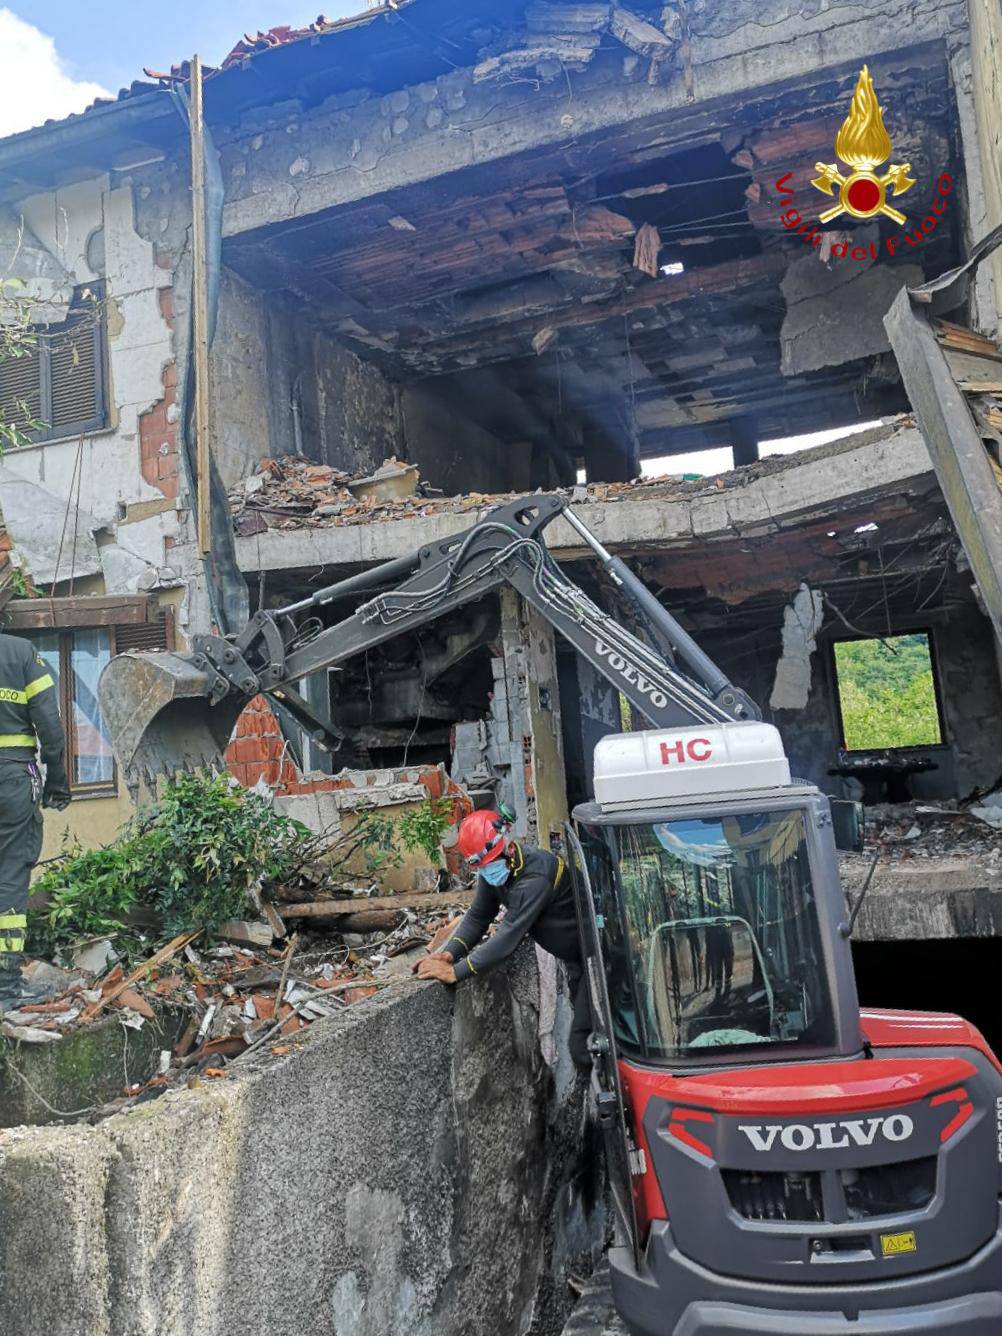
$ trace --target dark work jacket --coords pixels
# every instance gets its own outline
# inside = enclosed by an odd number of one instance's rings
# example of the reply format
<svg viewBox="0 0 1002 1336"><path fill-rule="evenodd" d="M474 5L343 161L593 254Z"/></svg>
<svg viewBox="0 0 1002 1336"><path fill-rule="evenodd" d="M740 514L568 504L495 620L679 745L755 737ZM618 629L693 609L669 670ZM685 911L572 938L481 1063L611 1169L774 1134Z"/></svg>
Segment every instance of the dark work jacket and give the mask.
<svg viewBox="0 0 1002 1336"><path fill-rule="evenodd" d="M65 737L59 715L57 683L45 661L39 657L29 641L21 637L0 633L0 762L32 763L36 758L36 749L40 748L41 758L47 769L46 786L51 790L66 791L68 787L65 758Z"/></svg>
<svg viewBox="0 0 1002 1336"><path fill-rule="evenodd" d="M580 962L581 956L578 925L570 874L562 858L547 851L514 843L507 854L512 873L504 886L494 887L478 876L474 900L458 929L445 946L454 958L457 981L488 972L510 956L527 935L548 952L568 962ZM484 942L484 934L503 906L507 913L497 932Z"/></svg>

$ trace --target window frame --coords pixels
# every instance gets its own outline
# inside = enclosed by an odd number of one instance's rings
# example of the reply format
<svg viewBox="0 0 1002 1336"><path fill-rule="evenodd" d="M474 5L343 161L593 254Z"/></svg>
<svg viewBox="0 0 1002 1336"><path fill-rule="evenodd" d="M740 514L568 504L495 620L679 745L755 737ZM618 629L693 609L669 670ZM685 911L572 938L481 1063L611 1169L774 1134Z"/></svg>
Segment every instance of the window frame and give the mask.
<svg viewBox="0 0 1002 1336"><path fill-rule="evenodd" d="M170 605L160 606L148 596L120 596L98 595L11 600L6 607L7 630L33 641L38 634L52 632L58 636L59 660L59 709L67 739L66 756L70 792L73 798L114 798L119 796L119 773L115 755L111 780L88 784L74 782L75 760L70 646L77 631L108 630L111 659L132 646L119 644L138 628L150 626L161 630L165 649L169 651L175 648L174 615Z"/></svg>
<svg viewBox="0 0 1002 1336"><path fill-rule="evenodd" d="M93 434L106 430L109 425L109 411L107 361L107 327L105 303L105 286L101 280L76 286L66 321L59 325L33 325L30 330L37 340L34 350L38 355L39 420L47 424L33 431L23 431L23 439L30 445L47 444L77 436ZM91 332L93 346L95 413L93 417L53 426L52 343L76 321L87 318L88 306L95 311ZM85 299L82 295L85 291L92 295Z"/></svg>
<svg viewBox="0 0 1002 1336"><path fill-rule="evenodd" d="M949 736L941 689L940 674L934 629L929 625L894 630L890 633L858 634L838 634L827 638L827 663L839 752L847 757L860 757L879 752L888 752L908 756L935 750L941 752L949 749ZM888 640L922 634L926 638L930 663L940 737L938 742L887 747L849 748L845 741L845 725L842 708L836 650L837 644Z"/></svg>

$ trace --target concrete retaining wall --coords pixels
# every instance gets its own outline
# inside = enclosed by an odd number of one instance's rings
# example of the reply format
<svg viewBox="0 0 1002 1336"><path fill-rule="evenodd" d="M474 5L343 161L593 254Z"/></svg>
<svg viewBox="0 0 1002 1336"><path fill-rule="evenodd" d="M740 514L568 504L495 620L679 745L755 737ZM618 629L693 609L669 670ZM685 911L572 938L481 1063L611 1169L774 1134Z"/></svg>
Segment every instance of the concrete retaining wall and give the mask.
<svg viewBox="0 0 1002 1336"><path fill-rule="evenodd" d="M561 1270L595 1249L602 1230L598 1151L582 1136L580 1092L563 1057L552 1071L539 1056L540 985L534 957L527 950L510 971L453 990L408 983L315 1026L297 1051L138 1108L95 1127L24 1129L0 1134L0 1330L7 1336L359 1336L539 1336L560 1330L568 1303Z"/></svg>

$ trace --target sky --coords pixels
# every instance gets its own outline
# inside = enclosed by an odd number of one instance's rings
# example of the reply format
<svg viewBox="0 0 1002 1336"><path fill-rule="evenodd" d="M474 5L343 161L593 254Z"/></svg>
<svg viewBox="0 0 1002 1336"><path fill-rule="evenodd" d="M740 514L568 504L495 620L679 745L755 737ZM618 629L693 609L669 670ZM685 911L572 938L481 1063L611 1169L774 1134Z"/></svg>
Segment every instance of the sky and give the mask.
<svg viewBox="0 0 1002 1336"><path fill-rule="evenodd" d="M364 11L367 0L176 0L154 7L146 0L11 0L0 8L0 137L79 111L99 96L113 94L136 79L143 79L143 66L161 70L197 52L207 64L217 64L245 33L280 25L307 26L322 12L332 19Z"/></svg>
<svg viewBox="0 0 1002 1336"><path fill-rule="evenodd" d="M708 476L733 468L730 446L685 454L647 459L642 464L642 477L657 477L666 474L692 473ZM869 429L880 424L878 420L812 433L760 442L760 456L783 455L825 444Z"/></svg>

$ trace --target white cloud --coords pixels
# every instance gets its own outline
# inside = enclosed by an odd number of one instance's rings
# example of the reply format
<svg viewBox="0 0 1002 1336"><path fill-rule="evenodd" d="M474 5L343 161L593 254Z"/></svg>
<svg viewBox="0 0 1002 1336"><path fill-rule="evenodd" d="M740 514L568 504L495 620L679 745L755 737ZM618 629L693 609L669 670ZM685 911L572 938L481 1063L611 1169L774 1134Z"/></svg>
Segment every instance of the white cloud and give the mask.
<svg viewBox="0 0 1002 1336"><path fill-rule="evenodd" d="M74 112L82 111L96 97L109 95L98 83L75 79L58 53L53 39L6 8L0 8L0 138L36 126L49 119L61 119Z"/></svg>

